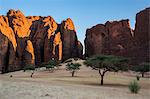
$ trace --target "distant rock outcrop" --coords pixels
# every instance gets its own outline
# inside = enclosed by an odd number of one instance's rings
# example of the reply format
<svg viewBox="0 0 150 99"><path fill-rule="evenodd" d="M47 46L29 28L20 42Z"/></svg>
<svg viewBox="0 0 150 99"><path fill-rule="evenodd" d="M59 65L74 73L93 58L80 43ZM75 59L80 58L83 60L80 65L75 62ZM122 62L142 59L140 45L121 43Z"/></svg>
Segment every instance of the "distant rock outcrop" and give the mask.
<svg viewBox="0 0 150 99"><path fill-rule="evenodd" d="M146 10L140 11L140 12L136 14L136 22L135 26L134 37L136 42L136 46L135 53L134 52L135 57L137 60L137 62L144 61L150 61L150 7L148 8L144 9Z"/></svg>
<svg viewBox="0 0 150 99"><path fill-rule="evenodd" d="M90 56L100 54L118 55L122 56L126 56L129 51L133 45L133 42L132 31L129 25L129 20L122 20L120 21L106 22L105 25L101 24L95 26L90 29L87 29L85 43L85 54L87 57Z"/></svg>
<svg viewBox="0 0 150 99"><path fill-rule="evenodd" d="M82 52L83 48L81 43L78 43L78 41L75 30L74 25L71 19L69 18L61 23L62 24L57 24L54 19L50 16L45 17L37 16L29 16L25 17L23 13L21 11L17 10L17 11L13 10L9 10L7 14L7 16L0 16L0 41L1 39L0 46L0 59L1 57L0 64L0 72L4 73L6 72L18 70L22 68L26 65L31 65L29 64L35 65L39 65L43 62L47 62L50 60L64 61L65 60L72 57L78 57L82 58Z"/></svg>
<svg viewBox="0 0 150 99"><path fill-rule="evenodd" d="M88 57L95 55L99 55L103 54L110 55L116 55L120 56L129 57L132 61L133 63L137 63L145 61L150 61L149 59L149 55L150 33L150 12L150 8L148 8L144 10L137 14L136 19L135 31L134 31L130 28L129 19L125 20L109 22L109 21L104 24L99 24L89 29L88 28L86 32L85 45L85 56Z"/></svg>

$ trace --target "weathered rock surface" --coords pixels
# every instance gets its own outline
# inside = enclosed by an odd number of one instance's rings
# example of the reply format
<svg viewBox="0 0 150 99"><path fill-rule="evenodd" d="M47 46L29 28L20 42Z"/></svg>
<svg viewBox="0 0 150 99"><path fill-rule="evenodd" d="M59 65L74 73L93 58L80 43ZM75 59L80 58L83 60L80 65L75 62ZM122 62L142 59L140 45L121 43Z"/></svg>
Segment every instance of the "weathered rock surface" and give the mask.
<svg viewBox="0 0 150 99"><path fill-rule="evenodd" d="M85 43L85 49L86 56L90 56L100 54L118 55L122 56L126 56L130 49L133 45L134 41L133 43L132 31L129 25L129 20L122 20L120 21L106 22L105 25L101 24L95 26L90 29L87 29Z"/></svg>
<svg viewBox="0 0 150 99"><path fill-rule="evenodd" d="M15 53L17 45L17 44L13 30L9 26L8 18L4 16L0 16L0 71L4 73L5 72L7 72L7 70L11 70L11 69L13 65L14 63L15 65ZM17 69L16 65L15 67L14 65L14 70L15 68Z"/></svg>
<svg viewBox="0 0 150 99"><path fill-rule="evenodd" d="M25 65L32 64L34 64L35 60L34 62L35 59L34 50L32 42L29 40L27 40L26 43L26 47L23 53L23 57L24 55L23 60L25 64Z"/></svg>
<svg viewBox="0 0 150 99"><path fill-rule="evenodd" d="M75 29L74 25L71 19L69 18L65 20L60 24L60 31L62 35L61 39L62 37L62 43L63 49L62 47L63 54L62 52L63 60L65 60L71 57L77 57L78 49L78 42Z"/></svg>
<svg viewBox="0 0 150 99"><path fill-rule="evenodd" d="M108 55L115 55L128 57L133 61L131 62L136 63L150 60L149 57L150 31L150 8L148 8L142 11L137 14L136 19L135 31L134 31L130 28L129 19L125 20L109 22L109 21L104 24L99 24L95 26L94 26L86 31L85 46L85 56L88 57L95 55L107 54Z"/></svg>
<svg viewBox="0 0 150 99"><path fill-rule="evenodd" d="M21 11L17 10L17 11L13 10L9 10L7 14L7 16L0 16L0 41L1 39L0 46L0 59L1 57L0 64L0 71L3 73L18 70L22 68L26 65L31 65L29 64L35 65L39 65L43 62L47 62L50 60L64 61L66 59L73 57L78 57L82 58L82 52L83 48L81 43L79 43L76 34L75 30L74 25L71 19L69 18L61 23L62 24L57 24L54 19L50 16L45 17L37 16L24 16L24 15Z"/></svg>
<svg viewBox="0 0 150 99"><path fill-rule="evenodd" d="M150 61L150 7L148 8L144 9L146 10L140 11L140 12L136 14L136 21L134 35L136 43L136 49L134 54L137 59L138 59L137 62L140 61Z"/></svg>
<svg viewBox="0 0 150 99"><path fill-rule="evenodd" d="M101 24L99 24L95 26L90 29L87 29L86 31L85 46L85 56L87 57L98 54L102 54L102 50L105 48L103 46L105 45L103 44L106 37L108 37L108 31L106 29L105 25Z"/></svg>

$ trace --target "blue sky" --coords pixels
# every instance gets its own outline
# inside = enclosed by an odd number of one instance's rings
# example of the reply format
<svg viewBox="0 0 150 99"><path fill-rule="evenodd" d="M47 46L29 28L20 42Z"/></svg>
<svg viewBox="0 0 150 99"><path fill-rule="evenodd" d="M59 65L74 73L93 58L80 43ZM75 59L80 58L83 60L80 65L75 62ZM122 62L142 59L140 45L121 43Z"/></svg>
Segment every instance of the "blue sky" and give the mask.
<svg viewBox="0 0 150 99"><path fill-rule="evenodd" d="M6 14L9 9L13 9L17 10L18 9L22 11L26 16L31 15L37 15L46 16L50 15L51 16L59 23L63 20L69 17L72 19L75 25L78 37L79 40L83 43L84 41L86 29L91 27L95 25L100 23L104 23L109 20L111 21L116 20L126 19L130 19L131 27L134 28L135 21L135 17L136 13L143 9L147 7L150 7L150 0L0 0L0 15L6 15Z"/></svg>

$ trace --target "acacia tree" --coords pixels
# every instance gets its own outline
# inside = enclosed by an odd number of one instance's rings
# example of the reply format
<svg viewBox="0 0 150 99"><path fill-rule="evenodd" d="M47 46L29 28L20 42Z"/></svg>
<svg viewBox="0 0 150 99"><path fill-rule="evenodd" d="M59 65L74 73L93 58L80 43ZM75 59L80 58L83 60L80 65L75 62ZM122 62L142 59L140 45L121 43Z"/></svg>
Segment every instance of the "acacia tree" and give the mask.
<svg viewBox="0 0 150 99"><path fill-rule="evenodd" d="M32 79L34 72L35 74L35 66L31 65L27 65L23 68L24 72L27 70L31 70L32 72L30 76Z"/></svg>
<svg viewBox="0 0 150 99"><path fill-rule="evenodd" d="M95 56L87 59L84 63L86 65L91 67L92 69L97 70L98 70L101 77L101 85L103 85L103 81L105 73L109 71L119 72L117 71L121 70L124 71L128 69L127 66L127 64L128 60L126 58L114 56L112 55L103 55L99 56Z"/></svg>
<svg viewBox="0 0 150 99"><path fill-rule="evenodd" d="M49 72L53 72L55 67L57 67L58 64L59 63L54 60L50 60L50 61L44 64L47 70L48 68Z"/></svg>
<svg viewBox="0 0 150 99"><path fill-rule="evenodd" d="M145 62L138 65L133 67L132 70L136 72L140 72L142 75L143 78L145 73L150 71L150 63L149 62Z"/></svg>
<svg viewBox="0 0 150 99"><path fill-rule="evenodd" d="M71 72L72 76L73 78L75 73L75 72L80 69L81 64L77 63L68 63L66 66L66 70L69 70Z"/></svg>

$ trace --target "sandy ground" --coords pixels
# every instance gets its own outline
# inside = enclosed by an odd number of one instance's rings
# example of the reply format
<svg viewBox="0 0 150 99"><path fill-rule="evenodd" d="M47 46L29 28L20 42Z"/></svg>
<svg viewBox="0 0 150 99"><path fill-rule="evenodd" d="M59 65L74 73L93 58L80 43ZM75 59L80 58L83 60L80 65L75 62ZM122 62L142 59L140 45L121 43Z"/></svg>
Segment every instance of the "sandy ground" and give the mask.
<svg viewBox="0 0 150 99"><path fill-rule="evenodd" d="M63 65L60 69L56 70L52 73L45 71L45 69L41 70L37 70L33 76L33 78L30 78L31 71L27 71L27 72L20 71L9 73L2 75L0 75L0 99L149 99L150 95L150 79L148 78L144 78L140 79L139 83L141 87L141 89L138 94L132 94L128 89L128 84L132 81L136 79L135 74L127 72L119 73L108 72L105 76L104 81L104 86L100 86L100 78L98 72L84 66L81 67L81 70L76 73L76 77L71 77L71 74L67 71L65 69ZM14 77L10 77L11 74Z"/></svg>

